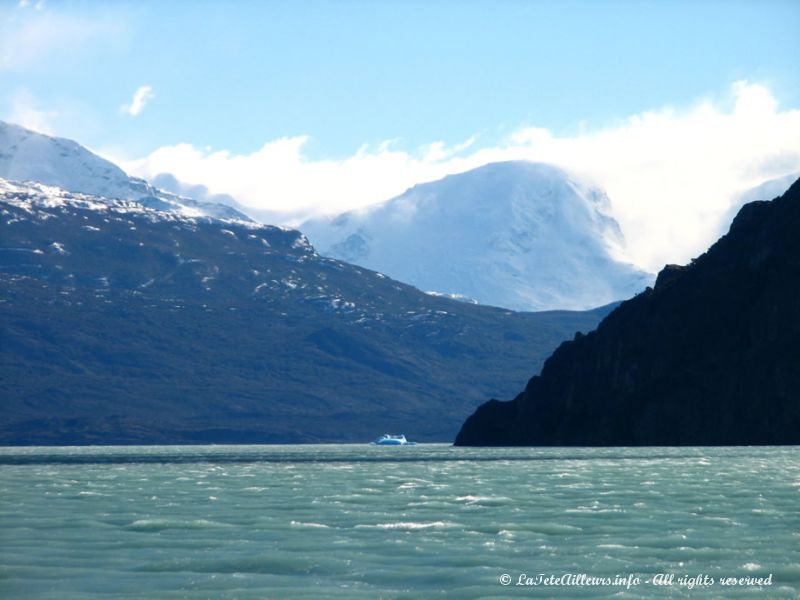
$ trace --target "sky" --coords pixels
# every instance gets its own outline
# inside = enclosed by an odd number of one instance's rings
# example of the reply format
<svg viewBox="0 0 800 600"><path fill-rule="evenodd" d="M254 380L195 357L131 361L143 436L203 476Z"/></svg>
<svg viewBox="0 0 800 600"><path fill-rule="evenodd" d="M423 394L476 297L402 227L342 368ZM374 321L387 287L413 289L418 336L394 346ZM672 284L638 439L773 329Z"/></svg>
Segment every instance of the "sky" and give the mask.
<svg viewBox="0 0 800 600"><path fill-rule="evenodd" d="M563 0L249 1L216 2L0 0L0 119L75 140L140 177L169 172L188 184L205 184L212 192L233 194L243 205L263 210L276 222L295 225L307 216L359 208L387 199L416 184L499 160L524 159L557 164L605 189L628 242L626 258L649 270L696 256L719 234L719 221L741 190L800 169L800 2L793 0Z"/></svg>

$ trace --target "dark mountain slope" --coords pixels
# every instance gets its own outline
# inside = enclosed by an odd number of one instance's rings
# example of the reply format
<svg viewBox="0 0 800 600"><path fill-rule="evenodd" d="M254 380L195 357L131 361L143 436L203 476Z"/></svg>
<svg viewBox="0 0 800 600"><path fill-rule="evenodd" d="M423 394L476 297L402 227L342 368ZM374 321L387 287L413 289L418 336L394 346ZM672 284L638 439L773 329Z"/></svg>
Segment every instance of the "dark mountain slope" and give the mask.
<svg viewBox="0 0 800 600"><path fill-rule="evenodd" d="M770 202L754 202L743 207L726 235L687 267L668 266L660 273L655 287L618 306L592 333L562 344L546 362L541 374L532 378L523 392L510 402L491 401L480 407L464 424L455 442L460 445L701 445L800 444L800 182L796 182L783 196Z"/></svg>
<svg viewBox="0 0 800 600"><path fill-rule="evenodd" d="M129 200L107 200L38 185L0 182L0 444L255 442L367 441L388 430L421 440L449 440L456 434L462 416L492 394L510 393L564 339L593 328L608 311L520 313L435 298L377 273L319 256L298 231L161 212Z"/></svg>

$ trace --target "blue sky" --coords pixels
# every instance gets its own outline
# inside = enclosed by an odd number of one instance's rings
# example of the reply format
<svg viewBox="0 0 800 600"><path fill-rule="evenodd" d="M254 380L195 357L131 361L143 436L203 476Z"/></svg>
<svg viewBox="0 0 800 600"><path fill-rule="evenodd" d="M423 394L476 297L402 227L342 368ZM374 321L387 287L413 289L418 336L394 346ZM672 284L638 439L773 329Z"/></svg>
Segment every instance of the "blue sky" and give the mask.
<svg viewBox="0 0 800 600"><path fill-rule="evenodd" d="M717 116L733 115L743 95L761 100L776 132L793 127L800 102L800 3L792 0L644 1L459 1L195 2L0 0L0 118L79 141L146 177L164 169L266 209L303 211L340 209L381 200L415 182L479 162L476 157L517 157L492 151L542 141L530 132L542 131L559 141L609 134L653 113L685 120L707 105ZM783 139L775 141L771 166L736 183L742 185L800 167L800 150ZM278 188L258 179L271 164L284 173L297 171L297 182L286 178ZM364 173L353 165L360 160L361 168L381 175L355 190L349 182ZM295 192L310 173L324 181L321 188ZM735 121L745 129L757 121L751 114ZM623 194L617 201L625 222L625 204L635 202ZM530 157L544 160L560 155L535 152ZM602 173L587 172L608 187ZM468 155L472 161L451 162ZM249 159L251 170L239 168Z"/></svg>
<svg viewBox="0 0 800 600"><path fill-rule="evenodd" d="M15 91L26 90L35 106L54 113L52 128L95 147L113 145L136 155L177 141L246 153L280 136L311 135L307 151L314 156L344 156L364 145L394 138L411 148L436 140L454 144L478 133L490 143L499 135L525 125L546 127L557 133L600 126L644 109L690 101L700 96L724 93L732 81L744 79L768 84L784 103L800 105L800 3L792 1L538 1L228 2L45 2L39 11L34 1L2 3L5 70L1 71L2 113L8 117ZM36 22L64 28L63 40L39 41L31 33L27 42L42 49L8 48L16 30L36 28ZM118 110L142 84L152 86L155 97L136 119L127 118Z"/></svg>

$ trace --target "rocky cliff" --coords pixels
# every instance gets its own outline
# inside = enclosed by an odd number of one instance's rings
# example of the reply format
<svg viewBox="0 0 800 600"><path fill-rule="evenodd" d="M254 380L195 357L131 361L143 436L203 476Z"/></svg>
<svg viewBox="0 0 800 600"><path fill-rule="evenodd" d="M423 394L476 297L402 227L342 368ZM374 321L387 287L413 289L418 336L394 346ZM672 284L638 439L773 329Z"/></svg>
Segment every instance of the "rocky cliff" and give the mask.
<svg viewBox="0 0 800 600"><path fill-rule="evenodd" d="M667 266L659 275L654 287L619 305L595 331L562 344L546 362L540 375L532 378L523 392L510 402L489 401L466 420L455 441L456 445L735 445L800 443L800 180L782 196L770 202L753 202L742 207L728 233L688 266Z"/></svg>

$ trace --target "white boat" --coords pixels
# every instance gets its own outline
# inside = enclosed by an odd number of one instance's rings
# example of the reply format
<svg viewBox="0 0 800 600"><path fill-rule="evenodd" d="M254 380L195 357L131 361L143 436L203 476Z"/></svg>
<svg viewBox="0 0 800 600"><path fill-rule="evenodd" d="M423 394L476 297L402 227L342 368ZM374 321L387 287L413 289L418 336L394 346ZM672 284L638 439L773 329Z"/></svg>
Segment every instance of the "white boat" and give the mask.
<svg viewBox="0 0 800 600"><path fill-rule="evenodd" d="M416 445L416 442L408 442L404 434L398 435L385 434L371 443L373 445Z"/></svg>

